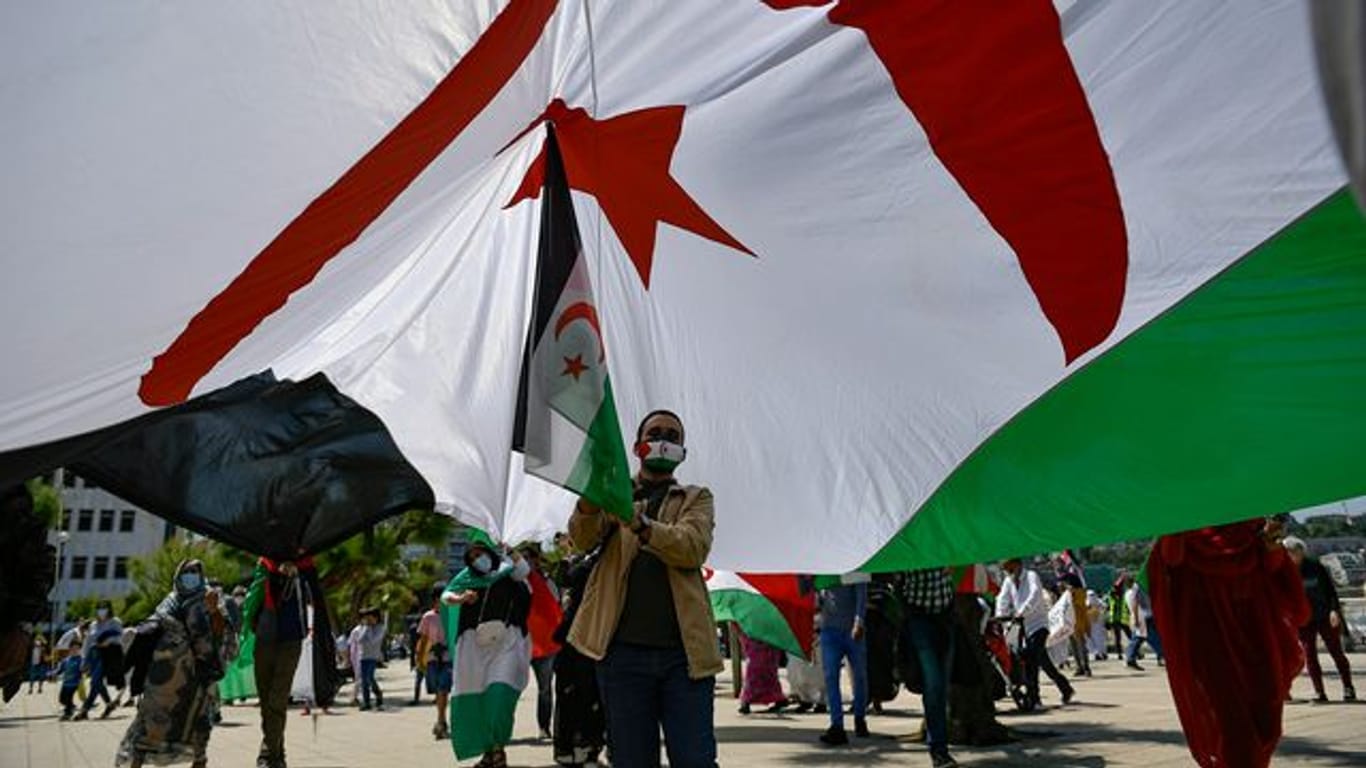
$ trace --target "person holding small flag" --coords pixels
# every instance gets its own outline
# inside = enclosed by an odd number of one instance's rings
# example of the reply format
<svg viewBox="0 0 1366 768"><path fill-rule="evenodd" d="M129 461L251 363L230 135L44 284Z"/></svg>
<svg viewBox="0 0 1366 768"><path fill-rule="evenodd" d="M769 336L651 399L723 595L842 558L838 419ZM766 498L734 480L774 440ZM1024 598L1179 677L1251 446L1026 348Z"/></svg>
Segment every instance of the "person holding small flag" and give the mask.
<svg viewBox="0 0 1366 768"><path fill-rule="evenodd" d="M708 768L717 764L714 724L714 678L724 667L715 637L715 619L701 570L710 552L714 526L713 496L707 488L678 484L673 472L686 456L683 421L671 411L657 410L647 415L638 426L634 451L640 463L629 522L612 516L581 498L569 523L570 536L580 550L602 549L567 639L586 656L598 660L598 681L606 708L612 765L658 766L662 726L670 765L676 768Z"/></svg>

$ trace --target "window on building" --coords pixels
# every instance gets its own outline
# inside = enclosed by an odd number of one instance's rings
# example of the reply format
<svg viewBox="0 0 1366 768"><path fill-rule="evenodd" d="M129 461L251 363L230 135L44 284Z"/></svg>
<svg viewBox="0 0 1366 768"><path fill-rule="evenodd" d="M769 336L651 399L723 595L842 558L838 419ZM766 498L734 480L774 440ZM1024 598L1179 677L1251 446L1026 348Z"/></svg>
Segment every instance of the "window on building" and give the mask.
<svg viewBox="0 0 1366 768"><path fill-rule="evenodd" d="M87 575L88 558L84 556L76 556L71 558L71 562L69 578L73 580L84 580Z"/></svg>
<svg viewBox="0 0 1366 768"><path fill-rule="evenodd" d="M102 556L93 558L92 580L103 580L109 577L110 558Z"/></svg>
<svg viewBox="0 0 1366 768"><path fill-rule="evenodd" d="M114 559L113 572L113 578L116 580L124 580L128 579L128 557L124 556L119 556Z"/></svg>
<svg viewBox="0 0 1366 768"><path fill-rule="evenodd" d="M62 486L68 488L73 488L77 487L77 478L75 474L68 469L62 469Z"/></svg>
<svg viewBox="0 0 1366 768"><path fill-rule="evenodd" d="M123 533L130 533L134 531L135 519L135 510L123 510L120 512L119 531Z"/></svg>
<svg viewBox="0 0 1366 768"><path fill-rule="evenodd" d="M98 530L101 532L112 532L114 528L116 514L114 509L105 509L100 511L99 525Z"/></svg>
<svg viewBox="0 0 1366 768"><path fill-rule="evenodd" d="M81 509L78 514L77 531L89 531L93 529L94 515L94 510L90 509Z"/></svg>
<svg viewBox="0 0 1366 768"><path fill-rule="evenodd" d="M71 510L63 510L61 521L61 530L69 531L71 527L71 518L72 514Z"/></svg>

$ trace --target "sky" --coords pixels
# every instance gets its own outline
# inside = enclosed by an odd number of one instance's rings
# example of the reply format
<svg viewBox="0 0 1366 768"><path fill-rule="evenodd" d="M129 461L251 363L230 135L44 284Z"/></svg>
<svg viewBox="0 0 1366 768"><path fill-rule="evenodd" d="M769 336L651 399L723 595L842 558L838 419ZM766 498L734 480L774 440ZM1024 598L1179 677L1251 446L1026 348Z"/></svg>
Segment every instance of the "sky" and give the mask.
<svg viewBox="0 0 1366 768"><path fill-rule="evenodd" d="M1305 508L1291 513L1295 518L1302 521L1307 518L1327 514L1341 514L1345 513L1352 516L1362 515L1366 514L1366 496L1362 496L1335 503Z"/></svg>

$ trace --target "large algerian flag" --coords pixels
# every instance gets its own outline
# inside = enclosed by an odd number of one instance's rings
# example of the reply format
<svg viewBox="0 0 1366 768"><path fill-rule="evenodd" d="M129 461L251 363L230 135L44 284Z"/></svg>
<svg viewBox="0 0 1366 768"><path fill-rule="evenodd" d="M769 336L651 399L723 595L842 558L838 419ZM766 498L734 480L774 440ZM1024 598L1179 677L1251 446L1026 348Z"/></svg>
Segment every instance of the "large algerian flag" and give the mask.
<svg viewBox="0 0 1366 768"><path fill-rule="evenodd" d="M713 613L718 622L734 621L747 636L806 659L810 656L814 638L814 592L802 590L797 576L790 574L741 574L704 568L704 576L709 592Z"/></svg>
<svg viewBox="0 0 1366 768"><path fill-rule="evenodd" d="M962 563L1184 529L1366 494L1357 449L1366 425L1366 224L1353 203L1319 88L1307 9L1301 0L1098 2L927 3L916 0L696 0L692 1L420 0L376 14L363 5L181 3L116 7L59 0L0 9L0 167L5 167L0 246L6 278L0 285L0 452L2 473L22 473L107 450L91 430L155 427L189 397L198 428L118 445L167 447L109 483L174 490L191 518L235 488L244 507L220 531L290 515L307 522L310 501L379 512L422 501L512 541L563 529L572 494L526 476L513 444L519 378L533 317L546 122L554 122L601 329L623 444L640 415L661 406L682 414L690 453L679 478L712 488L718 513L710 564L733 571L826 573ZM215 419L214 392L269 369L280 382L327 384L335 394L264 420ZM294 456L338 409L368 414L371 451L354 460L345 439L313 452L282 478L260 457ZM358 472L408 467L389 484L343 483ZM194 457L167 480L156 473L175 457ZM587 320L573 320L564 333L589 334ZM353 495L393 485L380 499Z"/></svg>

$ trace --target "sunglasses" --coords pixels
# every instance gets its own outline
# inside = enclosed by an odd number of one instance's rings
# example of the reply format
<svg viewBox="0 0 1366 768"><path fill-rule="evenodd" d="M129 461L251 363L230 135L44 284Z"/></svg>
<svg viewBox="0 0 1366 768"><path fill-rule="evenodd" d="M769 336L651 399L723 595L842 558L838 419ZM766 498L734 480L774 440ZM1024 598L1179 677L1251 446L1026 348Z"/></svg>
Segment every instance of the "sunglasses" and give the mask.
<svg viewBox="0 0 1366 768"><path fill-rule="evenodd" d="M682 439L682 431L676 428L655 426L648 430L644 436L647 441L662 440L676 443L680 443Z"/></svg>

